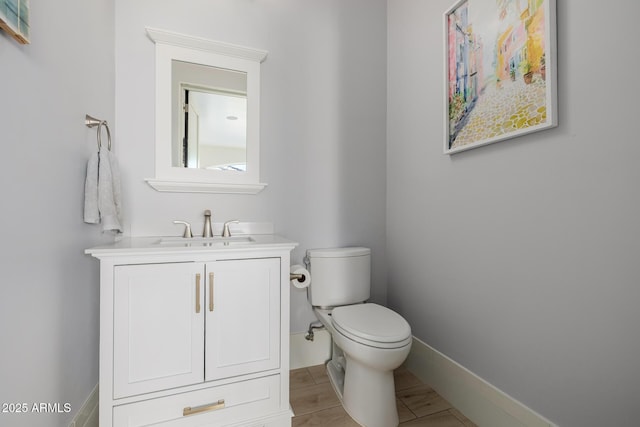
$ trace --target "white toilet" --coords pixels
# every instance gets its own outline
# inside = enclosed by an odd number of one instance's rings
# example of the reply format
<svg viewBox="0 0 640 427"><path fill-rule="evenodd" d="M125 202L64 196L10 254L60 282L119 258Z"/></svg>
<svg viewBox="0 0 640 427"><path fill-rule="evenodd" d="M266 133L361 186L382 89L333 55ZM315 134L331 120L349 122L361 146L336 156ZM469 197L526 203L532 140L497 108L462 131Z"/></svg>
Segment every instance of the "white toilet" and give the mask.
<svg viewBox="0 0 640 427"><path fill-rule="evenodd" d="M316 249L308 250L305 259L312 278L308 291L308 297L316 315L332 336L333 346L332 359L326 364L330 381L348 414L361 425L367 427L394 427L398 425L398 418L395 395L393 371L403 363L410 351L412 339L410 326L403 317L388 308L372 303L364 303L370 296L370 273L371 253L369 248L352 247L348 248Z"/></svg>

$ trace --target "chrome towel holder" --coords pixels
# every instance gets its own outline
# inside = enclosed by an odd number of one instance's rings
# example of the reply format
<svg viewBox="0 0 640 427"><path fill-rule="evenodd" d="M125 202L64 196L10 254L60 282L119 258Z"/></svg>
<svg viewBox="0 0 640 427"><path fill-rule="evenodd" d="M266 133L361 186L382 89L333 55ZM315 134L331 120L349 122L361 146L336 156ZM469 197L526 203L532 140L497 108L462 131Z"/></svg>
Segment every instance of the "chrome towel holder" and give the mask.
<svg viewBox="0 0 640 427"><path fill-rule="evenodd" d="M102 120L98 119L86 114L85 119L85 125L90 128L98 127L97 131L97 135L98 151L101 147L101 131L103 125L106 130L108 141L107 147L110 152L111 150L111 137L109 128L106 120Z"/></svg>

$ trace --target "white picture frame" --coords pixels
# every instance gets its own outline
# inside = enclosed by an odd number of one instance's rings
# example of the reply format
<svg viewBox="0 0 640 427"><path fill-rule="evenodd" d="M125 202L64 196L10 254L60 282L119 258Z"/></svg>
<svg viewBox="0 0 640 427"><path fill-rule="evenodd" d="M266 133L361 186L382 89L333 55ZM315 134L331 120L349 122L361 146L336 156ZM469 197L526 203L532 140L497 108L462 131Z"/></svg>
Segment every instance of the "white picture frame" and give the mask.
<svg viewBox="0 0 640 427"><path fill-rule="evenodd" d="M444 154L452 154L557 126L556 49L556 0L458 0L444 15L445 98Z"/></svg>

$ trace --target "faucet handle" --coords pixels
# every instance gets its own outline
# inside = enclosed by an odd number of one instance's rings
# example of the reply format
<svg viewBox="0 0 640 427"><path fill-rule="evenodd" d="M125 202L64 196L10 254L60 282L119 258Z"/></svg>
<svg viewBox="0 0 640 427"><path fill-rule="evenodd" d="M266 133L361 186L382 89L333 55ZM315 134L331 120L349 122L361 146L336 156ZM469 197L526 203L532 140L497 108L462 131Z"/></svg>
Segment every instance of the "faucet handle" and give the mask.
<svg viewBox="0 0 640 427"><path fill-rule="evenodd" d="M183 224L185 227L183 235L184 238L192 238L193 236L190 223L184 221L174 220L173 223L176 224Z"/></svg>
<svg viewBox="0 0 640 427"><path fill-rule="evenodd" d="M236 224L240 222L239 220L231 220L225 222L223 228L222 237L231 237L231 234L229 228L229 224L233 223L237 223Z"/></svg>

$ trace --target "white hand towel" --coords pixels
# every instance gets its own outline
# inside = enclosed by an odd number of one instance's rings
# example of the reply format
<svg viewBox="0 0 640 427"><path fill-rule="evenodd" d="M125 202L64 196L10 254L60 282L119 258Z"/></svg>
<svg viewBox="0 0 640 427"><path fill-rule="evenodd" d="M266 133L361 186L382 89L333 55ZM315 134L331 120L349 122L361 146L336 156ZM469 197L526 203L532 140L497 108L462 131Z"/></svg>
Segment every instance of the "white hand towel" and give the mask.
<svg viewBox="0 0 640 427"><path fill-rule="evenodd" d="M91 155L88 161L87 166L85 185L84 217L84 222L94 224L99 223L100 219L98 204L98 167L99 160L97 151Z"/></svg>
<svg viewBox="0 0 640 427"><path fill-rule="evenodd" d="M98 189L98 205L103 231L114 231L121 234L122 230L120 215L120 183L119 170L115 158L108 149L100 149L99 156Z"/></svg>

